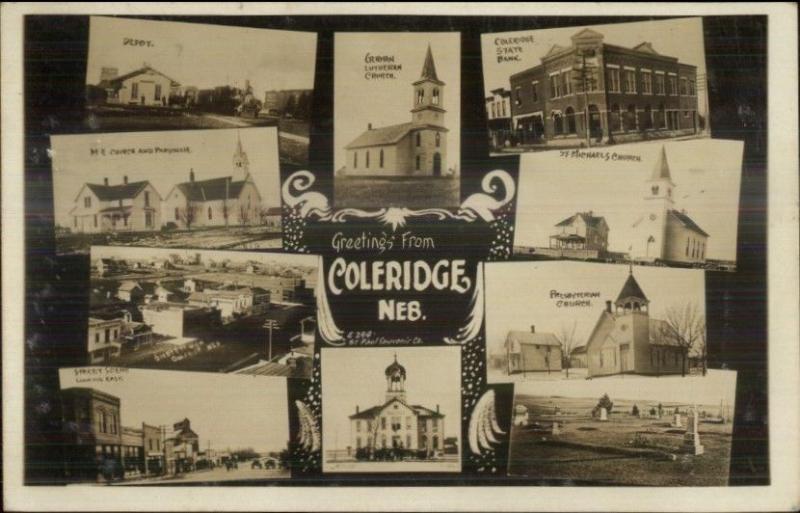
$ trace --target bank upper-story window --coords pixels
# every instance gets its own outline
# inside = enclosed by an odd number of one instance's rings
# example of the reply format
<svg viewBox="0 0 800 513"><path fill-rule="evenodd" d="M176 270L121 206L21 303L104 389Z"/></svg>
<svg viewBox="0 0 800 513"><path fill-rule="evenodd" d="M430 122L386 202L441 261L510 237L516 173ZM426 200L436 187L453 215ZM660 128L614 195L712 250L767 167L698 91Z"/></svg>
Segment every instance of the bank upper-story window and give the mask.
<svg viewBox="0 0 800 513"><path fill-rule="evenodd" d="M686 96L689 94L688 83L688 79L685 77L681 77L680 82L680 95L682 96Z"/></svg>
<svg viewBox="0 0 800 513"><path fill-rule="evenodd" d="M531 85L532 99L533 102L538 102L539 100L539 82L537 81L533 81Z"/></svg>
<svg viewBox="0 0 800 513"><path fill-rule="evenodd" d="M569 95L573 93L572 86L572 82L569 69L561 70L561 75L563 83L563 87L564 95Z"/></svg>
<svg viewBox="0 0 800 513"><path fill-rule="evenodd" d="M617 93L620 92L620 71L618 66L614 65L607 65L608 82L609 92Z"/></svg>
<svg viewBox="0 0 800 513"><path fill-rule="evenodd" d="M635 68L626 67L624 70L624 93L633 94L637 93L636 84L636 73Z"/></svg>
<svg viewBox="0 0 800 513"><path fill-rule="evenodd" d="M665 77L664 72L655 71L655 95L665 95Z"/></svg>
<svg viewBox="0 0 800 513"><path fill-rule="evenodd" d="M667 85L668 83L667 95L677 95L677 77L673 72L668 75L668 80Z"/></svg>
<svg viewBox="0 0 800 513"><path fill-rule="evenodd" d="M560 79L560 75L557 71L556 73L552 73L549 77L550 83L550 88L551 98L557 98L562 95Z"/></svg>
<svg viewBox="0 0 800 513"><path fill-rule="evenodd" d="M521 97L521 87L517 86L514 91L514 96L515 104L520 106L522 102Z"/></svg>
<svg viewBox="0 0 800 513"><path fill-rule="evenodd" d="M90 208L91 206L91 198L92 197L88 196L84 198L84 207L86 208Z"/></svg>
<svg viewBox="0 0 800 513"><path fill-rule="evenodd" d="M641 73L642 94L648 95L652 94L652 75L650 70L641 69L640 73Z"/></svg>

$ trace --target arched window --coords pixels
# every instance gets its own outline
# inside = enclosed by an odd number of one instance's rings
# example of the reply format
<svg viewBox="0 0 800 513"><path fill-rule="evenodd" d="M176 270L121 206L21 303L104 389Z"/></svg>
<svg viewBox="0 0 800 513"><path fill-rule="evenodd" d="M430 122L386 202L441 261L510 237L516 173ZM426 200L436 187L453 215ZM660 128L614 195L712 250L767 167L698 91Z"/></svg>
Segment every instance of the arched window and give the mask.
<svg viewBox="0 0 800 513"><path fill-rule="evenodd" d="M385 150L381 149L379 155L379 164L380 168L383 168L384 166L384 151Z"/></svg>
<svg viewBox="0 0 800 513"><path fill-rule="evenodd" d="M563 132L563 117L561 113L555 112L552 115L554 134L557 135L561 135Z"/></svg>
<svg viewBox="0 0 800 513"><path fill-rule="evenodd" d="M354 158L353 165L354 169L358 167L358 153L356 152L354 152Z"/></svg>
<svg viewBox="0 0 800 513"><path fill-rule="evenodd" d="M421 134L422 133L418 132L416 134L416 146L419 147L421 146Z"/></svg>
<svg viewBox="0 0 800 513"><path fill-rule="evenodd" d="M367 149L365 162L366 168L369 168L370 166L370 153Z"/></svg>
<svg viewBox="0 0 800 513"><path fill-rule="evenodd" d="M571 106L566 108L566 113L567 129L567 133L573 134L577 133L575 115L574 110Z"/></svg>
<svg viewBox="0 0 800 513"><path fill-rule="evenodd" d="M653 185L651 188L652 195L658 195L659 191L659 186L657 185Z"/></svg>
<svg viewBox="0 0 800 513"><path fill-rule="evenodd" d="M436 132L435 139L435 145L436 147L440 147L441 139L440 133L438 132Z"/></svg>
<svg viewBox="0 0 800 513"><path fill-rule="evenodd" d="M416 156L416 167L415 165L416 170L420 170L421 162L420 156Z"/></svg>
<svg viewBox="0 0 800 513"><path fill-rule="evenodd" d="M435 105L439 105L440 99L439 89L434 87L432 95L433 104Z"/></svg>
<svg viewBox="0 0 800 513"><path fill-rule="evenodd" d="M421 88L417 90L417 102L415 103L419 104L423 103L424 99L424 89Z"/></svg>
<svg viewBox="0 0 800 513"><path fill-rule="evenodd" d="M636 129L636 106L632 104L627 107L627 115L625 121L625 125L624 129L627 131L631 131Z"/></svg>
<svg viewBox="0 0 800 513"><path fill-rule="evenodd" d="M212 212L212 208L210 207L208 207L208 219L211 220L212 220L213 215Z"/></svg>
<svg viewBox="0 0 800 513"><path fill-rule="evenodd" d="M180 218L180 212L178 207L175 207L175 209L174 216L176 220L179 220Z"/></svg>
<svg viewBox="0 0 800 513"><path fill-rule="evenodd" d="M611 131L620 131L622 127L621 124L621 113L619 104L612 104L610 120L611 127Z"/></svg>

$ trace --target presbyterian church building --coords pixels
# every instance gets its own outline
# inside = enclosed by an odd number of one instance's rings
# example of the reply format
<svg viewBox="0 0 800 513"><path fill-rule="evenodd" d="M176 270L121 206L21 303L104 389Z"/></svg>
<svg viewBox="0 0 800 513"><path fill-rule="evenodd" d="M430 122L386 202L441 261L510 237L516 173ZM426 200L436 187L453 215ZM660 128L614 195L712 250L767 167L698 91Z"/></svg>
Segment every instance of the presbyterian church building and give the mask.
<svg viewBox="0 0 800 513"><path fill-rule="evenodd" d="M407 400L405 389L406 370L397 360L396 355L394 360L385 370L386 386L385 403L362 410L356 405L356 412L349 416L351 427L351 447L355 450L366 448L370 450L389 448L401 448L419 451L425 450L428 457L441 454L444 448L444 414L440 413L438 404L434 409L411 403Z"/></svg>
<svg viewBox="0 0 800 513"><path fill-rule="evenodd" d="M413 105L411 110L412 118L410 122L376 128L370 123L365 131L346 146L347 163L343 172L345 176L369 176L392 177L415 176L443 176L446 170L447 129L445 125L444 92L445 83L438 78L431 49L429 45L420 77L413 84Z"/></svg>

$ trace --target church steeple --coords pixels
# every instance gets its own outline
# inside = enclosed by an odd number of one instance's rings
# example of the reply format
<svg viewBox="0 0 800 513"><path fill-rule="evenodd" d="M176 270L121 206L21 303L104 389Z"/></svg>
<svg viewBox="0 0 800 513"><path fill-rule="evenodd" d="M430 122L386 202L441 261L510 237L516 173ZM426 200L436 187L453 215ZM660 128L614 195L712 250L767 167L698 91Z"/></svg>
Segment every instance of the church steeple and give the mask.
<svg viewBox="0 0 800 513"><path fill-rule="evenodd" d="M649 301L633 275L631 266L629 270L629 275L618 296L615 303L618 313L621 309L626 313L633 311L646 313Z"/></svg>
<svg viewBox="0 0 800 513"><path fill-rule="evenodd" d="M429 43L419 79L413 83L414 97L412 112L412 121L417 124L428 124L443 127L445 110L443 107L444 99L443 95L445 83L438 79L432 51Z"/></svg>
<svg viewBox="0 0 800 513"><path fill-rule="evenodd" d="M405 402L406 396L404 386L406 378L406 369L398 363L396 354L395 353L393 362L385 370L386 381L387 379L386 402L387 402L395 398L397 398Z"/></svg>
<svg viewBox="0 0 800 513"><path fill-rule="evenodd" d="M235 173L234 180L241 179L246 179L249 175L249 161L247 155L243 149L239 131L237 129L237 140L236 149L233 155L233 165Z"/></svg>
<svg viewBox="0 0 800 513"><path fill-rule="evenodd" d="M647 182L649 189L646 199L657 199L664 200L670 205L674 203L673 194L673 188L676 186L672 180L666 154L665 147L663 145L661 151L651 174L650 178Z"/></svg>

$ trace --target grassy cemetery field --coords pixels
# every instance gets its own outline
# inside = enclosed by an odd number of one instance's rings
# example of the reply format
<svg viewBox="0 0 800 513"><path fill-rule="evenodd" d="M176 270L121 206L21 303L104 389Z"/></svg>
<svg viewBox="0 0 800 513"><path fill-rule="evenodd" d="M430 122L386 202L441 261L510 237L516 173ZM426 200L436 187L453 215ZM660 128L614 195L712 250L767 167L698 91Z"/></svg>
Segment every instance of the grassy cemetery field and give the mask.
<svg viewBox="0 0 800 513"><path fill-rule="evenodd" d="M661 418L649 414L659 403L613 399L613 407L605 422L591 414L599 398L576 398L517 396L516 404L527 408L529 416L526 425L515 425L512 431L509 473L551 481L620 485L665 486L725 486L728 480L732 424L715 422L719 407L710 405L697 405L698 411L707 410L709 417L699 419L699 437L705 453L698 455L688 454L683 450L684 436L691 420L689 406L663 403L664 413ZM675 416L672 412L676 406L681 413L681 426L674 425ZM642 417L632 414L634 403L644 413ZM559 425L554 435L552 426L555 421Z"/></svg>

